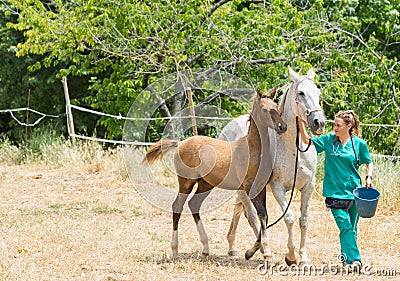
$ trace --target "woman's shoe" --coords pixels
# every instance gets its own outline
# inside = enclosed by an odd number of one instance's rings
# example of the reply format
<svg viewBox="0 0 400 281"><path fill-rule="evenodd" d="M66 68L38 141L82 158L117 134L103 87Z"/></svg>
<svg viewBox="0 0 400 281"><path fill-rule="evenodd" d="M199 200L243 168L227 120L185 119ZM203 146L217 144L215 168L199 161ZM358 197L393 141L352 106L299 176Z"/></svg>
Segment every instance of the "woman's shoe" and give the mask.
<svg viewBox="0 0 400 281"><path fill-rule="evenodd" d="M347 269L349 273L350 272L360 273L362 268L362 263L358 260L354 260L352 261L348 264L346 266L346 271Z"/></svg>

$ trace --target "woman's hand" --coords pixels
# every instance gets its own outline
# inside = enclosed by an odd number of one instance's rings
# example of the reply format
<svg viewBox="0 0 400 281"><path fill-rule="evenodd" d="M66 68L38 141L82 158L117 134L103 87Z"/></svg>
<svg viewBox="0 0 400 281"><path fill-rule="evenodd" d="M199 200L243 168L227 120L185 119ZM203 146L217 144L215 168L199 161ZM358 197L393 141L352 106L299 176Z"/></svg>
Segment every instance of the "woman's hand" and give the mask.
<svg viewBox="0 0 400 281"><path fill-rule="evenodd" d="M373 186L372 183L372 177L368 176L366 178L366 187L368 188Z"/></svg>

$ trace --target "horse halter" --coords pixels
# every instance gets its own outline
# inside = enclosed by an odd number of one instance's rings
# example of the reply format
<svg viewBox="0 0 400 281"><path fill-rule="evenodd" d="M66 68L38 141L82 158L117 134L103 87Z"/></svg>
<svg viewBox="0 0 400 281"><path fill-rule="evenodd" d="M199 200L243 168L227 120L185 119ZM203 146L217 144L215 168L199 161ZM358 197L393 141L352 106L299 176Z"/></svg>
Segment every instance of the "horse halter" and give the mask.
<svg viewBox="0 0 400 281"><path fill-rule="evenodd" d="M302 120L307 126L309 129L309 123L308 118L313 112L322 111L321 107L320 106L313 108L310 109L308 108L302 103L298 100L298 87L304 80L308 79L312 81L312 80L307 77L303 76L302 79L297 82L295 89L295 95L296 109L296 116ZM302 107L303 110L307 118L304 120L301 115L299 110L299 106Z"/></svg>

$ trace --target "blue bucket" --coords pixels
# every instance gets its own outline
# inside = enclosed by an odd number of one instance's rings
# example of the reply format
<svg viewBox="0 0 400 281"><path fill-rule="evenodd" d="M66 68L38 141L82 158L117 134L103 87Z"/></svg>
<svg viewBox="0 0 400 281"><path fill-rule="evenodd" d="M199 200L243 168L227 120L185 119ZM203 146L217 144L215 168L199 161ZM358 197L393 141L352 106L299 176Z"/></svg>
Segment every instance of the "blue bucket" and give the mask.
<svg viewBox="0 0 400 281"><path fill-rule="evenodd" d="M355 199L356 206L360 217L366 218L370 218L374 216L377 208L378 202L380 196L380 192L376 189L372 187L368 188L364 187L360 188L356 188L353 192Z"/></svg>

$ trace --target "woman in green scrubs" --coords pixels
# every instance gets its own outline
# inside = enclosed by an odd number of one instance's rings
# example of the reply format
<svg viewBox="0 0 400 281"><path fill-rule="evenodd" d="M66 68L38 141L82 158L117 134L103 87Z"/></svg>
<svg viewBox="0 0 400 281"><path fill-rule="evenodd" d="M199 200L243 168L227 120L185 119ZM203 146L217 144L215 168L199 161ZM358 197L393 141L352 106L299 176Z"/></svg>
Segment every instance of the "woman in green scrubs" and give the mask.
<svg viewBox="0 0 400 281"><path fill-rule="evenodd" d="M338 112L335 116L334 123L334 132L316 138L312 138L312 142L316 149L317 153L325 152L323 191L323 196L326 197L326 206L330 208L337 225L340 231L341 258L344 263L353 269L361 269L361 258L357 243L357 225L359 217L354 200L353 190L362 185L361 177L358 172L358 167L365 163L367 168L366 175L366 187L372 187L372 180L373 166L369 151L366 142L358 137L360 130L359 116L351 110Z"/></svg>

